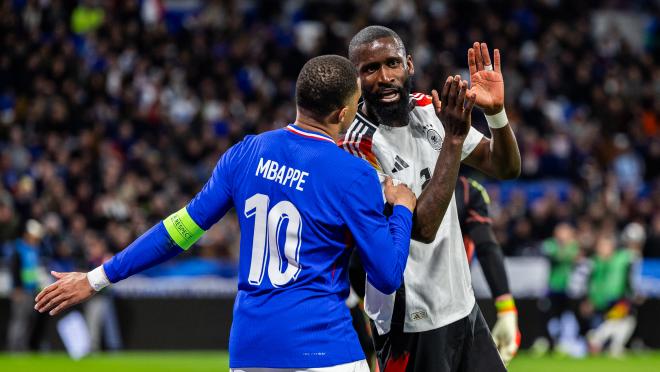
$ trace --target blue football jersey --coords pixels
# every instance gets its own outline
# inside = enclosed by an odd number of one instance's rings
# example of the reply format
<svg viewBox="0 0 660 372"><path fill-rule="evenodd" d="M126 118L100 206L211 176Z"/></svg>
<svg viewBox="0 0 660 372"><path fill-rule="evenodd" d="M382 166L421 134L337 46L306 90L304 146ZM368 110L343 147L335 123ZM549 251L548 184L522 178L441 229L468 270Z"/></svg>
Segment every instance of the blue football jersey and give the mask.
<svg viewBox="0 0 660 372"><path fill-rule="evenodd" d="M205 186L185 208L154 227L104 266L108 278L114 282L170 257L187 248L217 221L231 208L235 206L241 230L239 279L229 346L231 368L309 368L331 366L365 359L344 300L349 294L348 263L352 248L356 247L372 285L384 293L392 293L400 286L407 258L413 214L403 206L396 206L388 221L383 214L383 197L376 172L368 163L340 149L330 137L291 125L285 128L246 138L228 150L221 158Z"/></svg>

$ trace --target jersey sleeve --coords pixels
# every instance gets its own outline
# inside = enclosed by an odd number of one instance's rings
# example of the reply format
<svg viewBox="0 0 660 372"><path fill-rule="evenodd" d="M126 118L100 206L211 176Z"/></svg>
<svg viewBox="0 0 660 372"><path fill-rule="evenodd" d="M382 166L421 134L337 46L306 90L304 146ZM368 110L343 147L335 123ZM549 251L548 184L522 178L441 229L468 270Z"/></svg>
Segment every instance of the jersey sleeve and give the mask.
<svg viewBox="0 0 660 372"><path fill-rule="evenodd" d="M352 234L358 254L366 272L369 282L377 289L386 294L394 292L401 284L408 255L412 225L412 214L405 206L395 206L389 220L383 215L383 204L381 188L375 171L369 170L361 174L344 193L338 213Z"/></svg>
<svg viewBox="0 0 660 372"><path fill-rule="evenodd" d="M483 139L484 135L476 129L474 127L470 127L470 129L467 135L462 148L461 160L463 160L469 156L474 150L481 141Z"/></svg>
<svg viewBox="0 0 660 372"><path fill-rule="evenodd" d="M243 141L228 150L221 158L217 164L210 178L199 193L195 196L185 208L191 219L201 230L206 231L220 219L233 205L232 191L233 169L235 169L234 164L238 162L238 154Z"/></svg>
<svg viewBox="0 0 660 372"><path fill-rule="evenodd" d="M190 248L203 234L207 230L221 218L232 205L231 182L231 167L232 159L235 153L235 146L224 154L216 166L210 178L202 189L187 206L172 214L143 234L126 248L103 265L106 274L111 283L115 283L128 277L167 260Z"/></svg>

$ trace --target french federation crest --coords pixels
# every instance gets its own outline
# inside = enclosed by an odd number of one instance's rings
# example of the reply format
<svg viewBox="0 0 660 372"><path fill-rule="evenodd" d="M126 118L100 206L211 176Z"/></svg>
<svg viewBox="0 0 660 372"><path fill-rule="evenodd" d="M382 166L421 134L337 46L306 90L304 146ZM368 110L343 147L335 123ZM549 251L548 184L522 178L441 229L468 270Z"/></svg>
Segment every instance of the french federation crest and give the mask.
<svg viewBox="0 0 660 372"><path fill-rule="evenodd" d="M441 149L442 144L441 139L439 134L436 130L432 128L428 128L426 132L426 135L427 139L433 148L438 151Z"/></svg>

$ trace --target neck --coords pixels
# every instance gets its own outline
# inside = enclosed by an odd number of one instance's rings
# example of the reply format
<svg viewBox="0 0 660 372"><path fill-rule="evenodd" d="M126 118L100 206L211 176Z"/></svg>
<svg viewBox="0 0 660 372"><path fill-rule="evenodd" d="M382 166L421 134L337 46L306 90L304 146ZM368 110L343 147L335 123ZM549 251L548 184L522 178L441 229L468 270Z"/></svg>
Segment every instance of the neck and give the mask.
<svg viewBox="0 0 660 372"><path fill-rule="evenodd" d="M339 137L339 125L328 125L318 122L318 121L298 112L295 122L295 126L296 125L305 130L320 133L331 137L336 143Z"/></svg>
<svg viewBox="0 0 660 372"><path fill-rule="evenodd" d="M398 119L394 119L386 121L381 119L376 113L375 110L371 110L368 106L368 104L365 100L360 110L362 114L366 116L369 120L379 125L383 125L391 127L403 127L408 125L409 117L407 114L404 118Z"/></svg>

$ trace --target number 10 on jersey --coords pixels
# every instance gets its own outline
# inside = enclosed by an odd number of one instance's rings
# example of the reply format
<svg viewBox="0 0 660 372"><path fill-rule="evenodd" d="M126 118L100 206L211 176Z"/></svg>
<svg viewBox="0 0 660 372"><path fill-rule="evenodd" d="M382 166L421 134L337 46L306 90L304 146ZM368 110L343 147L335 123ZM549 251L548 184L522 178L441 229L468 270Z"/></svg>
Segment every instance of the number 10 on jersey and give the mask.
<svg viewBox="0 0 660 372"><path fill-rule="evenodd" d="M268 276L273 286L278 287L286 286L291 280L295 281L301 270L299 259L302 223L300 214L295 206L289 201L281 201L269 210L269 199L267 195L257 193L245 201L245 217L255 219L250 266L248 281L251 285L258 286L262 283L266 267L268 267ZM287 221L284 242L284 250L280 249L280 234L285 223ZM284 270L285 259L287 264Z"/></svg>

